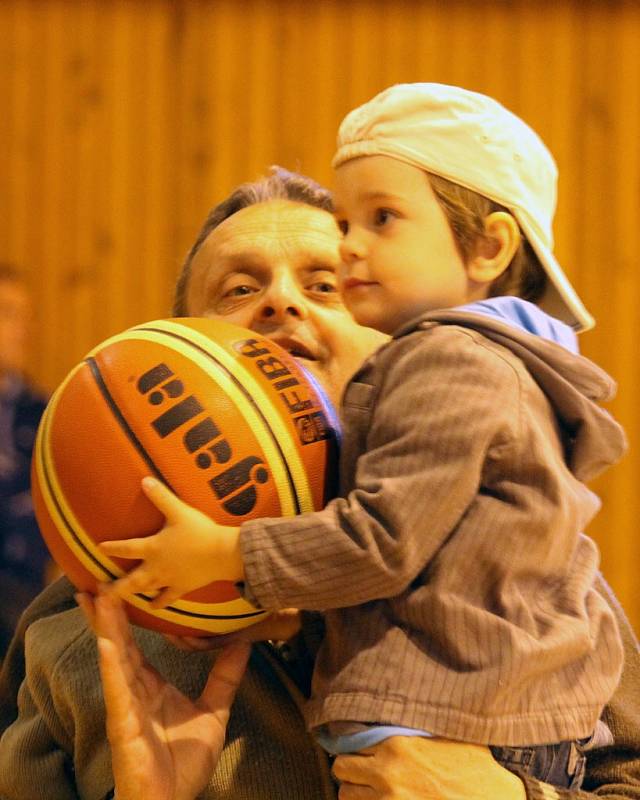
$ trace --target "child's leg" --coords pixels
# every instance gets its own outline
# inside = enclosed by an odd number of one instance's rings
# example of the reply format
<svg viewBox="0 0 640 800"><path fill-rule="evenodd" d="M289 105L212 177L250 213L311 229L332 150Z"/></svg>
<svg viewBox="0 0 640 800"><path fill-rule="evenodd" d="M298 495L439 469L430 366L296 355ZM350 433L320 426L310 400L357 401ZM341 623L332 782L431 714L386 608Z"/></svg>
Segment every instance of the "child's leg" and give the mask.
<svg viewBox="0 0 640 800"><path fill-rule="evenodd" d="M577 790L581 788L585 770L586 757L584 752L613 743L613 737L607 725L600 720L592 736L586 739L575 741L568 741L546 745L517 747L503 747L489 746L494 758L503 766L512 771L527 773L539 780L557 787Z"/></svg>
<svg viewBox="0 0 640 800"><path fill-rule="evenodd" d="M567 741L553 744L525 747L501 747L491 746L490 749L495 759L503 766L511 771L529 774L541 781L560 788L575 790L580 789L584 777L586 758L579 742Z"/></svg>

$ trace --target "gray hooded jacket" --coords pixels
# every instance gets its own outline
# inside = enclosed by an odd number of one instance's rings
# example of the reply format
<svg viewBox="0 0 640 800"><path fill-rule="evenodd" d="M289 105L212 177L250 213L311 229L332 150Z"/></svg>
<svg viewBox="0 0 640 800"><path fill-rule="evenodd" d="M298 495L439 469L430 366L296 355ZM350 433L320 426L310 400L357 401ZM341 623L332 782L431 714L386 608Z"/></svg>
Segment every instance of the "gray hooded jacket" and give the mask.
<svg viewBox="0 0 640 800"><path fill-rule="evenodd" d="M598 403L612 397L615 384L599 367L554 341L554 324L547 339L528 332L525 325L473 307L429 313L403 328L362 366L345 389L342 412L344 436L341 458L341 495L322 511L288 519L251 521L241 526L247 597L267 608L296 607L325 610L327 632L316 666L307 723L312 727L339 720L404 725L459 740L500 745L540 744L589 736L620 677L622 653L614 618L593 585L599 561L597 547L583 532L600 505L585 483L621 457L626 445L622 429Z"/></svg>

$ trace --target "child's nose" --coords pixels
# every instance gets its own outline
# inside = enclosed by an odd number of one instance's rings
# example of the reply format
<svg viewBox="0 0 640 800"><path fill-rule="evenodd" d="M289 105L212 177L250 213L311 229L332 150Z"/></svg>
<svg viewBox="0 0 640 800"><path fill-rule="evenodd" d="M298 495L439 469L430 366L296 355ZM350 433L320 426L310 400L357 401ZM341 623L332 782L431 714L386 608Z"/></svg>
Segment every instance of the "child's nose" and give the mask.
<svg viewBox="0 0 640 800"><path fill-rule="evenodd" d="M350 263L362 259L365 254L365 244L362 236L357 233L352 227L344 236L340 243L339 249L341 258L344 263Z"/></svg>

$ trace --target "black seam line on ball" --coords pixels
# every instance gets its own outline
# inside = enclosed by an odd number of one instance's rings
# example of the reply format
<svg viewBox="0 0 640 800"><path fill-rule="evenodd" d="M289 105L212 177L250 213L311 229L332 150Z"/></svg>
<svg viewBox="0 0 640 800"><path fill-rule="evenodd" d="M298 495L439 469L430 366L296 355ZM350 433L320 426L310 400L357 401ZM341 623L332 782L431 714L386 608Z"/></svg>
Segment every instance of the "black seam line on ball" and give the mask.
<svg viewBox="0 0 640 800"><path fill-rule="evenodd" d="M286 472L291 495L294 502L296 515L301 513L301 505L296 486L287 461L281 446L270 426L264 414L252 396L234 374L209 351L185 337L171 331L150 327L138 326L135 331L147 331L166 335L188 345L205 356L217 366L236 386L240 390L262 420L263 424L280 456L281 462Z"/></svg>
<svg viewBox="0 0 640 800"><path fill-rule="evenodd" d="M52 483L49 467L46 461L43 444L42 461L42 469L43 475L47 488L49 497L53 502L60 517L68 533L77 545L91 561L112 579L115 577L107 567L101 562L88 550L80 539L75 528L64 512L55 493ZM49 435L49 431L51 416L47 415L45 421L42 440L44 442L48 441Z"/></svg>
<svg viewBox="0 0 640 800"><path fill-rule="evenodd" d="M170 484L158 469L149 455L127 422L108 389L100 371L99 367L94 358L90 357L85 359L98 388L116 420L129 440L155 475L173 490ZM264 614L263 610L233 615L215 615L184 610L169 605L166 610L190 618L213 619L242 619ZM91 560L113 579L117 578L107 567L93 556L79 539L66 517L62 514L62 510L54 499L57 507L71 535L79 546ZM153 597L143 593L136 593L137 597L146 601L151 601Z"/></svg>
<svg viewBox="0 0 640 800"><path fill-rule="evenodd" d="M97 386L105 401L109 407L115 419L135 449L153 473L173 491L174 491L169 482L162 474L153 461L151 457L133 431L124 417L112 396L105 382L98 366L94 358L90 357L84 360L89 368Z"/></svg>

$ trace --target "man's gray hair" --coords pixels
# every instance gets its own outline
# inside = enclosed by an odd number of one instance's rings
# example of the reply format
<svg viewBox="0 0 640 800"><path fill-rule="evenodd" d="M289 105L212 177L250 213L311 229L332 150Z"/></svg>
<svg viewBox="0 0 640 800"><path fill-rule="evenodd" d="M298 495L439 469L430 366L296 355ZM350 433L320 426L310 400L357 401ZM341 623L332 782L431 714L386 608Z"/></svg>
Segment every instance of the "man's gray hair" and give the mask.
<svg viewBox="0 0 640 800"><path fill-rule="evenodd" d="M176 285L172 312L174 316L187 316L186 301L187 290L193 259L211 232L226 219L242 209L252 205L279 199L306 204L329 212L333 211L332 197L329 191L310 178L287 170L278 166L273 166L270 174L254 182L248 182L240 185L229 196L210 211L193 245L187 255L181 269Z"/></svg>

